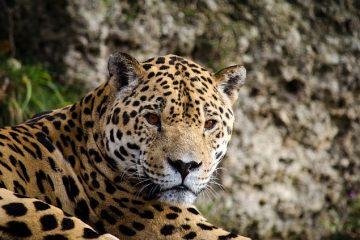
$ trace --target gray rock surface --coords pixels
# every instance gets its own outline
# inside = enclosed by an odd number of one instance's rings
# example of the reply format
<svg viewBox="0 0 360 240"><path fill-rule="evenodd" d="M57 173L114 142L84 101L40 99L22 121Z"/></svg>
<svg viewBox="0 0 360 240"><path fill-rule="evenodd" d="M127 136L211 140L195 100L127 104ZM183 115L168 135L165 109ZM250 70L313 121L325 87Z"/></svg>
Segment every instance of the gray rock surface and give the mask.
<svg viewBox="0 0 360 240"><path fill-rule="evenodd" d="M360 39L360 4L357 0L339 1L284 0L244 1L229 0L165 1L155 0L141 1L89 0L49 2L24 0L24 4L15 6L15 36L18 56L28 60L31 56L44 62L60 76L61 81L71 83L75 81L85 83L90 89L105 77L107 57L115 48L127 52L141 60L156 55L170 53L188 56L214 70L233 64L244 64L248 71L247 85L241 91L239 102L235 108L237 117L234 134L227 156L218 175L225 191L221 191L215 187L215 197L204 195L197 203L209 218L227 228L258 239L320 239L328 236L337 224L346 218L353 195L360 192Z"/></svg>

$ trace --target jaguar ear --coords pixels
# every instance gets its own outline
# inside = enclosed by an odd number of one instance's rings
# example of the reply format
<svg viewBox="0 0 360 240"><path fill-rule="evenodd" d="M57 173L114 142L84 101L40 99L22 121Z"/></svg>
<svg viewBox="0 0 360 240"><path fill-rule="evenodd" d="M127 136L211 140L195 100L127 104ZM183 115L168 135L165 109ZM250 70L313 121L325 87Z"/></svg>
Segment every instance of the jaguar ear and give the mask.
<svg viewBox="0 0 360 240"><path fill-rule="evenodd" d="M217 81L219 85L218 86L219 90L227 96L230 100L232 104L234 104L238 97L238 92L240 88L244 85L246 76L246 70L243 66L237 65L233 66L231 66L223 69L217 72L214 76L214 77Z"/></svg>
<svg viewBox="0 0 360 240"><path fill-rule="evenodd" d="M140 64L136 59L129 55L125 53L120 52L116 52L112 54L109 56L108 67L109 74L111 79L115 79L117 86L119 90L133 81L140 78L144 76L143 69Z"/></svg>

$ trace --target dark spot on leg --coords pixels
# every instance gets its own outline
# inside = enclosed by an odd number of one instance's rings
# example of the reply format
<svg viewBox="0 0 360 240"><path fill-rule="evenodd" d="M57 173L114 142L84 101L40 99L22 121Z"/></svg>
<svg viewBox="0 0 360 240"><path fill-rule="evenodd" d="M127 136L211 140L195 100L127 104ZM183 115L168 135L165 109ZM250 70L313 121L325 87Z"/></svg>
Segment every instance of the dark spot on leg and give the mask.
<svg viewBox="0 0 360 240"><path fill-rule="evenodd" d="M7 222L6 226L0 226L0 231L3 231L8 234L15 237L29 237L33 235L27 225L23 222L13 221L9 221L11 222Z"/></svg>
<svg viewBox="0 0 360 240"><path fill-rule="evenodd" d="M27 208L23 205L25 204L19 203L10 203L3 206L2 207L6 212L9 216L13 216L16 217L25 215L27 211Z"/></svg>
<svg viewBox="0 0 360 240"><path fill-rule="evenodd" d="M62 230L70 230L74 228L75 226L75 225L72 219L68 218L64 218L61 223Z"/></svg>
<svg viewBox="0 0 360 240"><path fill-rule="evenodd" d="M98 236L100 235L93 230L89 228L84 228L83 237L88 239L92 239L100 237Z"/></svg>
<svg viewBox="0 0 360 240"><path fill-rule="evenodd" d="M33 203L36 210L39 211L45 210L50 208L50 206L48 204L41 201L34 201Z"/></svg>
<svg viewBox="0 0 360 240"><path fill-rule="evenodd" d="M49 215L45 215L40 218L40 222L42 226L42 230L47 231L55 229L58 225L58 223L54 215L53 215L47 214Z"/></svg>
<svg viewBox="0 0 360 240"><path fill-rule="evenodd" d="M68 240L68 238L60 234L55 234L53 235L48 235L43 238L43 240Z"/></svg>

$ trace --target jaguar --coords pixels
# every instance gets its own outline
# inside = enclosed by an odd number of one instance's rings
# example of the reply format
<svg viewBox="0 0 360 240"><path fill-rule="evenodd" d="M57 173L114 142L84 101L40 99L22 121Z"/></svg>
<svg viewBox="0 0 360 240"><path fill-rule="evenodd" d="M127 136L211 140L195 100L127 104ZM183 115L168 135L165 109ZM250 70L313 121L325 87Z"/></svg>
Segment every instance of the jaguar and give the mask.
<svg viewBox="0 0 360 240"><path fill-rule="evenodd" d="M127 53L115 52L108 60L108 80L73 104L62 108L38 114L20 125L0 128L0 239L201 239L247 239L210 224L200 213L193 204L198 195L205 190L225 153L232 133L234 118L232 107L238 97L239 90L244 83L246 75L245 68L238 65L225 68L216 73L212 73L193 61L174 55L156 57L141 63Z"/></svg>

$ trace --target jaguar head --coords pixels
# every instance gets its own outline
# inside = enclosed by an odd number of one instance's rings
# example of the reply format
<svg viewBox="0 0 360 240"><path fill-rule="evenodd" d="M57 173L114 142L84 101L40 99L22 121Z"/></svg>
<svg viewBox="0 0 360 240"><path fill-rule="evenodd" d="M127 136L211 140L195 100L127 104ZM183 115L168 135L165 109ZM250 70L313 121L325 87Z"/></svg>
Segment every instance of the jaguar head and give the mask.
<svg viewBox="0 0 360 240"><path fill-rule="evenodd" d="M136 182L138 193L144 192L157 198L161 201L173 203L192 203L201 191L207 187L220 161L224 156L231 136L234 119L232 107L238 96L238 92L245 80L246 72L243 66L231 66L213 74L190 60L173 55L168 55L151 59L142 63L125 53L115 53L110 58L108 66L110 75L110 80L117 92L116 99L111 106L108 115L109 122L105 130L105 143L107 154L115 160L122 174Z"/></svg>

